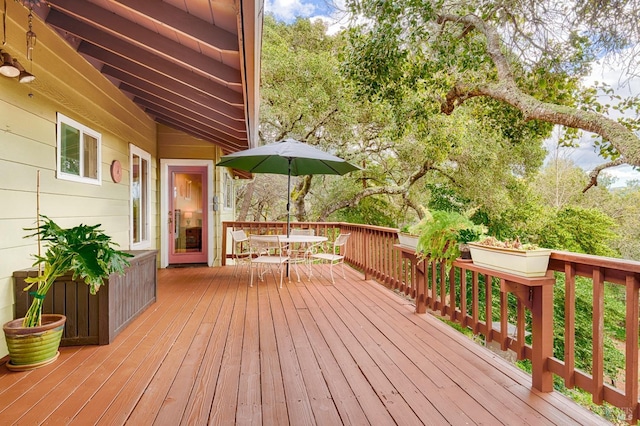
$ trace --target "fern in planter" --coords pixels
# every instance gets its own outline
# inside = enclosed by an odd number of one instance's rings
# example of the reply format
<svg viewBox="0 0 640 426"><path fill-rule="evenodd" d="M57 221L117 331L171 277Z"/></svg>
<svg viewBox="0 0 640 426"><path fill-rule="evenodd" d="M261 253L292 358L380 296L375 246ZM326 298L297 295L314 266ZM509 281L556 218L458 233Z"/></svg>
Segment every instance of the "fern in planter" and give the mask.
<svg viewBox="0 0 640 426"><path fill-rule="evenodd" d="M122 273L129 264L127 258L133 255L115 249L116 243L111 242L111 238L98 229L101 225L88 226L82 224L69 229L62 228L46 216L41 215L42 223L36 228L26 228L27 231L37 231L24 238L36 236L47 243L47 249L44 256L37 255L34 266L41 265L45 268L38 277L31 277L24 280L30 283L23 291L27 291L37 284L37 290L33 293L34 299L23 321L23 327L34 327L41 324L42 308L44 298L56 279L68 271L72 271L74 280L80 276L90 288L90 294L96 294L103 282L112 273Z"/></svg>
<svg viewBox="0 0 640 426"><path fill-rule="evenodd" d="M424 259L428 258L432 261L443 262L447 273L450 270L454 260L460 256L459 242L471 236L477 237L485 232L483 225L476 225L467 217L457 212L441 211L432 211L430 220L426 221L423 225L417 249L420 256Z"/></svg>

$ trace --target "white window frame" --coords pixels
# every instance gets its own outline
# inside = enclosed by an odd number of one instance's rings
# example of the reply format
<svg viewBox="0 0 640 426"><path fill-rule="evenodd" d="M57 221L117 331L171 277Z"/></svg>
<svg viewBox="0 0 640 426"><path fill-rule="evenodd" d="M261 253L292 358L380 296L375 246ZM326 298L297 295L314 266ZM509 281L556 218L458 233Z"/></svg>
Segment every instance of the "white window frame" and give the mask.
<svg viewBox="0 0 640 426"><path fill-rule="evenodd" d="M66 180L96 185L102 185L102 171L101 148L101 134L98 132L58 112L57 115L57 133L56 137L57 147L57 170L56 177L62 180ZM62 127L63 123L80 131L80 141L82 142L85 134L94 138L97 140L96 167L97 177L94 178L62 172ZM84 156L80 154L80 159L81 163L79 167L80 171L84 169L82 162ZM80 149L83 150L83 144L81 143Z"/></svg>
<svg viewBox="0 0 640 426"><path fill-rule="evenodd" d="M234 187L233 180L229 173L226 172L222 175L224 176L223 181L223 208L226 210L233 210L235 194L234 191Z"/></svg>
<svg viewBox="0 0 640 426"><path fill-rule="evenodd" d="M130 171L130 221L129 225L130 229L130 245L131 249L143 249L151 247L151 175L151 154L132 144L129 144L130 158L129 157ZM142 199L146 198L146 213L144 218L140 217L144 223L145 232L143 233L148 238L134 243L134 228L133 224L134 216L133 212L134 206L134 195L133 174L134 156L138 156L143 161L147 161L146 176L147 186Z"/></svg>

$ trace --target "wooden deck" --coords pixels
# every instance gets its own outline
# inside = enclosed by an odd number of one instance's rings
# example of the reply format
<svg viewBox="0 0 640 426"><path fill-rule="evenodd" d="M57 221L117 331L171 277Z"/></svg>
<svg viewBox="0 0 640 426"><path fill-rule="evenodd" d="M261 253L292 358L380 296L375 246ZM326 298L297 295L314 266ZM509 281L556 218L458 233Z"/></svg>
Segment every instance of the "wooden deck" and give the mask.
<svg viewBox="0 0 640 426"><path fill-rule="evenodd" d="M159 271L158 302L130 325L108 346L64 347L56 364L29 372L12 373L0 365L0 424L45 424L218 425L242 424L299 425L372 424L376 425L451 424L563 425L607 423L557 393L543 394L532 390L530 377L428 314L418 316L409 302L347 267L347 280L337 279L333 286L327 278L314 278L311 282L289 283L279 290L272 276L249 289L247 274L233 277L233 267L169 269Z"/></svg>

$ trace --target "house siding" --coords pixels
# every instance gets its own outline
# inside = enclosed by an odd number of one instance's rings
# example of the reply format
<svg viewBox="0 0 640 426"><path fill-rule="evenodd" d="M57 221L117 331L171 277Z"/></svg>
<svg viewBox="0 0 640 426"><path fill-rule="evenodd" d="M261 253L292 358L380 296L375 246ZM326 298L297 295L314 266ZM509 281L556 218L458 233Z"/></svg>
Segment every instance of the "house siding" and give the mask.
<svg viewBox="0 0 640 426"><path fill-rule="evenodd" d="M0 76L0 206L0 323L13 319L13 271L29 267L33 262L32 254L37 253L37 241L25 238L24 228L35 225L36 211L36 171L40 170L40 212L50 217L63 226L101 223L103 229L123 249L129 249L129 171L129 142L151 154L151 234L152 248L156 248L158 223L157 158L157 127L151 119L55 33L37 20L34 30L38 35L33 64L29 64L24 55L24 30L18 23L25 20L26 12L18 3L8 1L7 24L7 44L2 48L13 55L38 78L30 85L19 84L17 80ZM101 163L102 182L100 186L60 180L56 178L56 115L58 111L102 134ZM110 174L110 164L117 159L122 164L123 174L121 183L113 183ZM8 353L3 337L0 341L0 358Z"/></svg>

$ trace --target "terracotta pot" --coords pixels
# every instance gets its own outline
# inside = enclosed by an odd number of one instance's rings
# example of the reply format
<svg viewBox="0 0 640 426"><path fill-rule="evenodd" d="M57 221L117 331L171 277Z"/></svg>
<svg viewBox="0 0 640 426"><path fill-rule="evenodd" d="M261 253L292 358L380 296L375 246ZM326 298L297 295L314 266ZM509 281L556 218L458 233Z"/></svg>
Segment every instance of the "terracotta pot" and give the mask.
<svg viewBox="0 0 640 426"><path fill-rule="evenodd" d="M55 361L59 355L58 349L63 332L66 319L65 315L55 314L42 314L42 325L38 327L22 327L23 317L6 323L3 326L3 328L9 352L10 360L6 365L9 370L16 371L21 371L35 369L49 364Z"/></svg>
<svg viewBox="0 0 640 426"><path fill-rule="evenodd" d="M460 243L459 245L459 249L461 254L460 258L464 260L470 260L472 259L471 254L471 252L468 244L464 243Z"/></svg>

